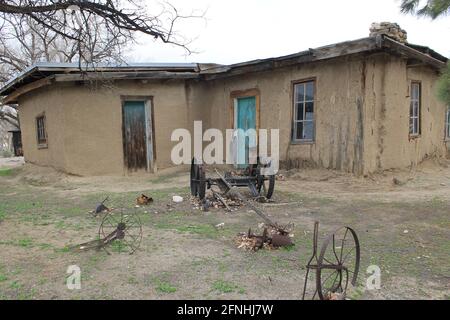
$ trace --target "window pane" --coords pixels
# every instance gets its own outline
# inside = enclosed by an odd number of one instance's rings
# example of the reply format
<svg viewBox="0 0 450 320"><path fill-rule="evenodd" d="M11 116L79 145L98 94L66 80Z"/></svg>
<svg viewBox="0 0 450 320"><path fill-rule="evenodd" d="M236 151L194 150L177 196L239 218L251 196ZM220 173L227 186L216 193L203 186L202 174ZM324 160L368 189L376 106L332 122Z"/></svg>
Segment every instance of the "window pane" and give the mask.
<svg viewBox="0 0 450 320"><path fill-rule="evenodd" d="M419 124L418 120L420 119L416 118L415 118L413 119L414 123L414 132L412 133L417 134L419 133L418 127L419 129Z"/></svg>
<svg viewBox="0 0 450 320"><path fill-rule="evenodd" d="M314 82L308 82L306 85L306 100L309 101L313 101L314 99Z"/></svg>
<svg viewBox="0 0 450 320"><path fill-rule="evenodd" d="M297 122L296 133L296 139L301 140L303 135L303 122Z"/></svg>
<svg viewBox="0 0 450 320"><path fill-rule="evenodd" d="M296 102L303 102L304 100L304 84L297 84L295 87L296 94L295 96Z"/></svg>
<svg viewBox="0 0 450 320"><path fill-rule="evenodd" d="M296 112L297 112L295 121L296 120L305 120L303 119L304 115L304 104L302 103L298 103L297 106Z"/></svg>
<svg viewBox="0 0 450 320"><path fill-rule="evenodd" d="M417 100L419 97L419 85L417 83L413 83L411 86L411 92L412 90L411 96L413 100Z"/></svg>
<svg viewBox="0 0 450 320"><path fill-rule="evenodd" d="M306 106L306 113L305 120L313 120L314 118L314 104L313 102L309 102L305 104Z"/></svg>
<svg viewBox="0 0 450 320"><path fill-rule="evenodd" d="M414 116L417 117L419 116L419 102L417 101L413 103L414 108L413 113Z"/></svg>
<svg viewBox="0 0 450 320"><path fill-rule="evenodd" d="M412 134L414 133L413 120L414 119L410 117L409 128L409 133Z"/></svg>
<svg viewBox="0 0 450 320"><path fill-rule="evenodd" d="M304 125L303 139L309 140L313 140L314 129L313 122L311 121L306 121L305 120Z"/></svg>

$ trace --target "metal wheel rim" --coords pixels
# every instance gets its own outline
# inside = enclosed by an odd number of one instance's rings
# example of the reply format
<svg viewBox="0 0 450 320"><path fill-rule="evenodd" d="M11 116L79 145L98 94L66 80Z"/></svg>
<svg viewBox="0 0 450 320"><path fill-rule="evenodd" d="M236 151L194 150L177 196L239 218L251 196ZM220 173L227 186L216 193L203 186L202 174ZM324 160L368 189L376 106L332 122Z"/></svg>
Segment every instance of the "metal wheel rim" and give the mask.
<svg viewBox="0 0 450 320"><path fill-rule="evenodd" d="M112 212L108 213L103 219L99 229L99 240L106 238L110 234L123 222L126 226L124 230L125 235L123 239L117 239L112 242L121 241L127 249L129 254L133 254L139 248L142 241L142 225L140 219L136 213L130 214L124 214L123 209L119 214ZM107 246L103 245L101 246L109 255L109 251L107 250Z"/></svg>
<svg viewBox="0 0 450 320"><path fill-rule="evenodd" d="M360 260L360 252L359 241L354 230L348 227L342 227L333 232L326 240L323 245L318 260L317 276L316 278L317 292L321 300L326 300L328 292L337 293L346 293L349 282L355 287L359 270ZM327 249L331 244L334 257L326 256L327 252ZM334 274L336 274L331 286L323 286L326 284L327 278L333 278ZM324 275L323 270L336 270L329 275ZM343 232L344 236L342 239L337 239L336 235ZM354 253L354 262L349 261L350 253ZM330 265L334 265L336 267L331 267ZM340 247L336 247L336 245L340 245Z"/></svg>

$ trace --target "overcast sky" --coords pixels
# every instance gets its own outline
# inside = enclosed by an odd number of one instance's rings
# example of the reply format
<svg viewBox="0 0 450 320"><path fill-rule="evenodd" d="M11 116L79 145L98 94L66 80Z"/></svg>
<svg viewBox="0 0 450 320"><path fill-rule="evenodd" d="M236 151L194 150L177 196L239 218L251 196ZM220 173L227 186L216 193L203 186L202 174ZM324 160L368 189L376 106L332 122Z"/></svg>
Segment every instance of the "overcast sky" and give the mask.
<svg viewBox="0 0 450 320"><path fill-rule="evenodd" d="M187 56L183 49L169 45L161 44L146 37L139 37L141 44L129 54L129 61L154 62L212 62L226 64L256 59L280 56L343 41L367 37L371 23L385 21L396 22L408 32L408 41L415 44L425 45L450 58L450 15L433 21L430 19L401 14L399 8L400 0L224 0L170 0L181 12L188 13L193 9L202 11L207 9L206 20L200 19L189 20L179 25L179 29L187 38L196 38L189 48L198 52Z"/></svg>

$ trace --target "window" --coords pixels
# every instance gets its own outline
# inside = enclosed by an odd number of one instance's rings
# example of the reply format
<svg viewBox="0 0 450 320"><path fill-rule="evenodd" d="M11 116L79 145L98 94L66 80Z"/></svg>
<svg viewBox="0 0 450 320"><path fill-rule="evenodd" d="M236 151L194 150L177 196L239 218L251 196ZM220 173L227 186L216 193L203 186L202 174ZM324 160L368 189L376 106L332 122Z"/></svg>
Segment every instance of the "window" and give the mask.
<svg viewBox="0 0 450 320"><path fill-rule="evenodd" d="M411 99L410 104L410 118L409 125L410 129L409 131L410 135L420 135L420 129L421 123L420 118L421 110L421 84L418 82L411 82L411 91L410 95Z"/></svg>
<svg viewBox="0 0 450 320"><path fill-rule="evenodd" d="M37 139L38 147L47 147L47 138L45 124L45 115L41 115L36 118Z"/></svg>
<svg viewBox="0 0 450 320"><path fill-rule="evenodd" d="M293 131L293 142L307 142L314 141L314 117L315 81L308 81L306 82L298 83L294 85L294 108Z"/></svg>
<svg viewBox="0 0 450 320"><path fill-rule="evenodd" d="M450 139L450 106L448 106L447 109L446 116L445 133L445 137L446 139Z"/></svg>

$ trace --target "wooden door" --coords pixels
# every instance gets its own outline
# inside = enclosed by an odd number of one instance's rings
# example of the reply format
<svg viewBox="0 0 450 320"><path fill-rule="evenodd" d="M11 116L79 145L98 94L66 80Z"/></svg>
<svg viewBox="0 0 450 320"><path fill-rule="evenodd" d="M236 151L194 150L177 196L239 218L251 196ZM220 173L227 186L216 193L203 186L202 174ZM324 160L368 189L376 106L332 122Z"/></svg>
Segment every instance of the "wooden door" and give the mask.
<svg viewBox="0 0 450 320"><path fill-rule="evenodd" d="M146 101L124 101L123 106L123 142L125 166L129 171L149 170L148 153L148 140L147 136L148 128L148 123L146 115Z"/></svg>

